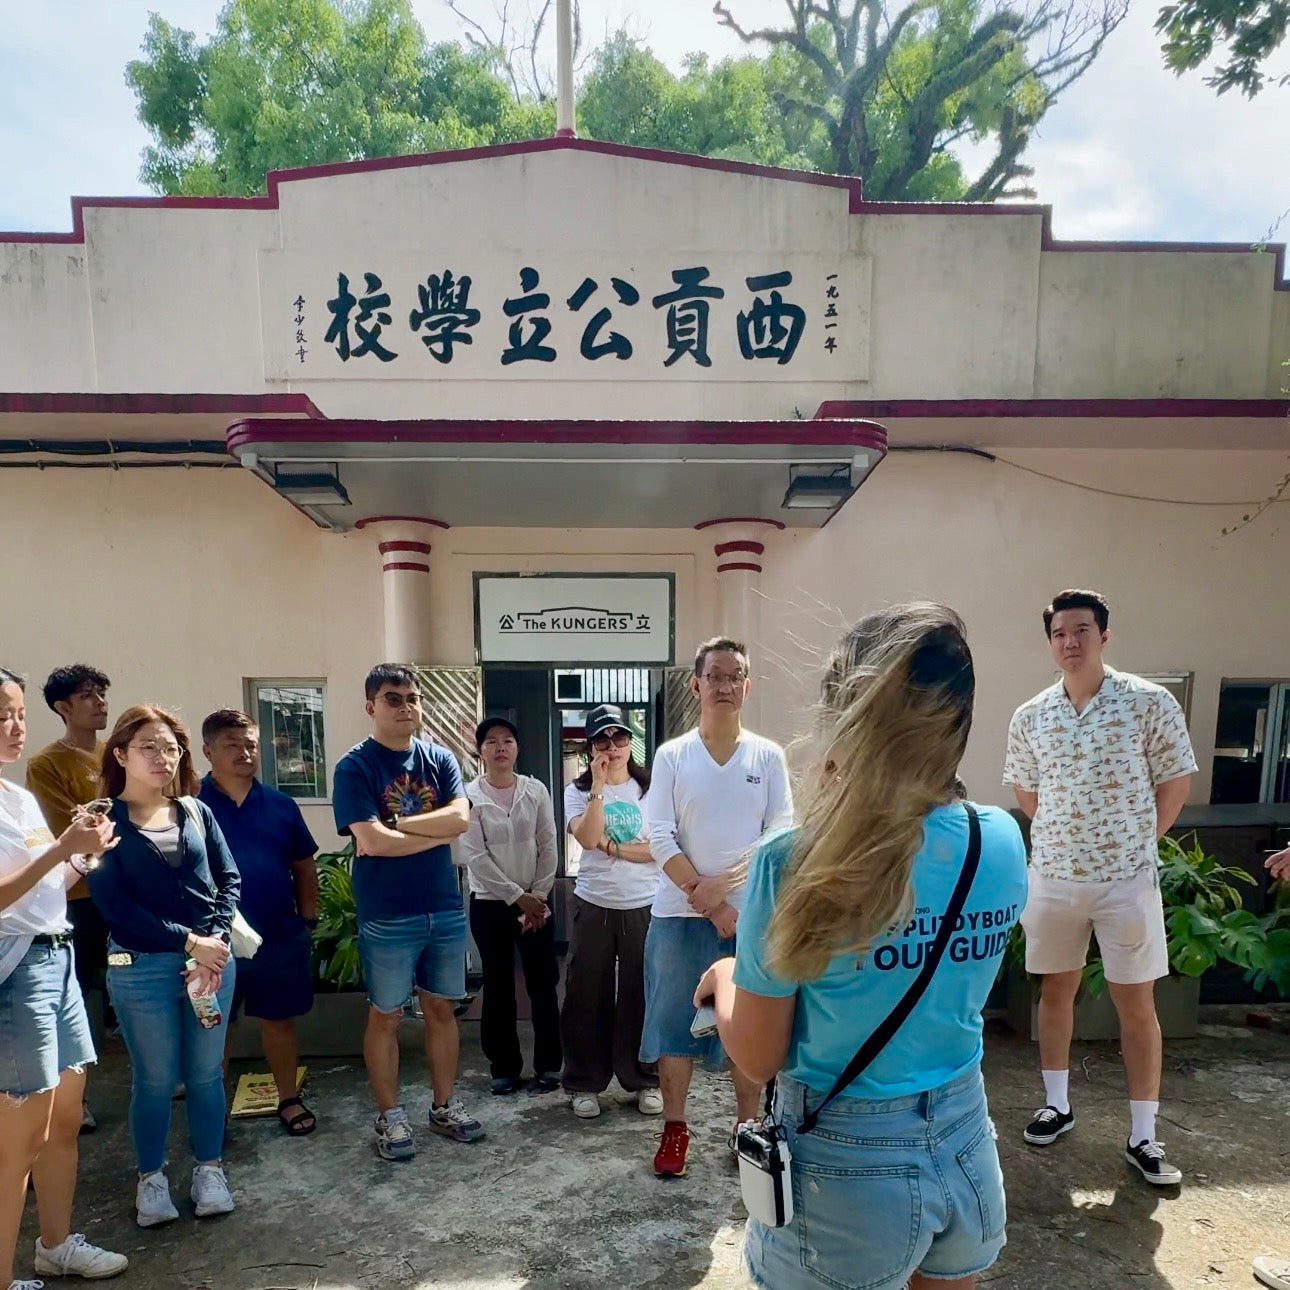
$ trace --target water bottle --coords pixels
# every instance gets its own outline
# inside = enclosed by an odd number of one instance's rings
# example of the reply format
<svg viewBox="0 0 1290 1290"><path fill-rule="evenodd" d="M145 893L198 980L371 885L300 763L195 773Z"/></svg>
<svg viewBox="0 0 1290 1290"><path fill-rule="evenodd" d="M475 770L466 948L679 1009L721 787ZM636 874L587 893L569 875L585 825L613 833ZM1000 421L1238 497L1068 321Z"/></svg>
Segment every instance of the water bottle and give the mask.
<svg viewBox="0 0 1290 1290"><path fill-rule="evenodd" d="M223 1020L216 993L203 993L199 978L193 977L187 981L187 993L200 1026L205 1029L217 1028ZM190 972L198 966L195 959L189 958L185 963Z"/></svg>

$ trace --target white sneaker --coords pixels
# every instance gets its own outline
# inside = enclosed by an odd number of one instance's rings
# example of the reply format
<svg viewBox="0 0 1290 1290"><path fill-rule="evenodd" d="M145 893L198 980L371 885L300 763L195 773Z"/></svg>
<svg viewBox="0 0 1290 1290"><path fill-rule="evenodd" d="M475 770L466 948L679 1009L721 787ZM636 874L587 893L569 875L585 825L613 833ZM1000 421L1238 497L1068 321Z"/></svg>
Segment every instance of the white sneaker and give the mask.
<svg viewBox="0 0 1290 1290"><path fill-rule="evenodd" d="M81 1233L73 1233L59 1246L48 1250L38 1237L35 1246L35 1272L60 1276L78 1276L88 1279L101 1279L113 1277L124 1271L129 1264L126 1256L91 1245Z"/></svg>
<svg viewBox="0 0 1290 1290"><path fill-rule="evenodd" d="M190 1196L194 1204L196 1216L200 1218L229 1213L236 1207L228 1187L227 1180L223 1170L219 1165L196 1165L193 1171Z"/></svg>
<svg viewBox="0 0 1290 1290"><path fill-rule="evenodd" d="M1263 1284L1276 1290L1290 1290L1290 1259L1285 1259L1274 1256L1258 1256L1253 1260L1252 1270L1256 1279Z"/></svg>
<svg viewBox="0 0 1290 1290"><path fill-rule="evenodd" d="M593 1093L580 1093L574 1095L572 1099L572 1109L575 1116L586 1119L595 1118L601 1114L601 1108L599 1097Z"/></svg>
<svg viewBox="0 0 1290 1290"><path fill-rule="evenodd" d="M376 1117L374 1124L374 1137L379 1156L384 1160L397 1161L410 1159L417 1153L411 1127L405 1112L402 1108L393 1108Z"/></svg>
<svg viewBox="0 0 1290 1290"><path fill-rule="evenodd" d="M8 1290L44 1290L44 1282L39 1280L29 1279L24 1279L20 1280L12 1280Z"/></svg>
<svg viewBox="0 0 1290 1290"><path fill-rule="evenodd" d="M648 1088L640 1091L637 1098L637 1107L641 1114L653 1116L661 1114L663 1110L663 1102L661 1091L657 1088Z"/></svg>
<svg viewBox="0 0 1290 1290"><path fill-rule="evenodd" d="M172 1201L167 1178L163 1171L159 1170L139 1179L136 1190L136 1221L139 1226L147 1228L178 1219L178 1212Z"/></svg>

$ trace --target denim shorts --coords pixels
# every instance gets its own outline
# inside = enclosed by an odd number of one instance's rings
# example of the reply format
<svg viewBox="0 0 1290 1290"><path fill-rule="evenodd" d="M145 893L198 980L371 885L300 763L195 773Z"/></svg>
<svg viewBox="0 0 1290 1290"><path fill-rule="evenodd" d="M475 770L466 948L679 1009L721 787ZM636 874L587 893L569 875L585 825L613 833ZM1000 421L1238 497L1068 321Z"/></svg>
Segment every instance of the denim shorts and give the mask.
<svg viewBox="0 0 1290 1290"><path fill-rule="evenodd" d="M735 940L720 938L710 921L702 917L652 917L644 947L645 1011L639 1061L651 1064L668 1055L702 1060L709 1069L720 1070L726 1057L717 1035L697 1039L689 1032L696 1013L693 996L701 976L717 959L735 954Z"/></svg>
<svg viewBox="0 0 1290 1290"><path fill-rule="evenodd" d="M359 923L358 949L370 1004L380 1012L398 1012L414 987L425 993L455 1001L466 998L465 960L467 945L465 912L459 907L390 920L372 920Z"/></svg>
<svg viewBox="0 0 1290 1290"><path fill-rule="evenodd" d="M781 1076L775 1102L791 1143L794 1220L783 1228L770 1228L751 1218L746 1227L745 1258L753 1282L766 1290L903 1290L915 1270L930 1278L955 1279L979 1273L992 1266L1005 1242L1006 1215L1003 1182L980 1070L976 1067L930 1092L886 1100L839 1096L824 1111L812 1133L797 1135L805 1095L814 1106L823 1096Z"/></svg>
<svg viewBox="0 0 1290 1290"><path fill-rule="evenodd" d="M308 928L302 921L298 927L266 935L253 958L237 960L235 989L230 1020L235 1020L243 1009L247 1016L273 1021L303 1016L311 1010L314 996L312 957L312 939Z"/></svg>
<svg viewBox="0 0 1290 1290"><path fill-rule="evenodd" d="M97 1059L80 989L75 976L74 957L70 944L53 945L33 944L11 975L0 986L0 1095L21 1098L57 1087L62 1071L92 1063Z"/></svg>

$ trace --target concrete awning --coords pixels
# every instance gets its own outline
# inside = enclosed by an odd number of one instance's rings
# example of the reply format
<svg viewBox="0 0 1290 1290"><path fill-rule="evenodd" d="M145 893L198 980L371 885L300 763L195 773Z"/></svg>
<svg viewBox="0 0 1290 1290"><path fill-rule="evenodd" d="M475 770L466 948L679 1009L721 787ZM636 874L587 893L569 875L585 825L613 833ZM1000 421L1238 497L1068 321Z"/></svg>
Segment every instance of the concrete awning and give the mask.
<svg viewBox="0 0 1290 1290"><path fill-rule="evenodd" d="M403 421L254 419L236 422L227 430L227 451L325 528L347 529L366 516L421 513L453 526L687 528L716 516L757 515L798 527L822 527L886 456L887 436L883 426L868 420L720 421L452 420ZM810 481L827 480L810 508L799 504L806 487L793 490L799 505L785 506L791 478L804 476ZM309 492L301 481L319 475L322 491ZM318 501L330 490L336 501Z"/></svg>

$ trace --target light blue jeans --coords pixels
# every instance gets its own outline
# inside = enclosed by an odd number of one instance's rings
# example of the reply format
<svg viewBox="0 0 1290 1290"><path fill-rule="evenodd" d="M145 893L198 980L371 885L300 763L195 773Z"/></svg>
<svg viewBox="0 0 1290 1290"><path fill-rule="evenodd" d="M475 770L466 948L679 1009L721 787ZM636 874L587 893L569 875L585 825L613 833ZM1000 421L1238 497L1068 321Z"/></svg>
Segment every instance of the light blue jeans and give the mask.
<svg viewBox="0 0 1290 1290"><path fill-rule="evenodd" d="M175 1087L182 1079L190 1141L195 1160L202 1162L219 1160L224 1146L226 1103L222 1067L223 1053L235 982L235 960L231 958L223 972L218 999L223 1018L219 1027L202 1029L186 992L183 954L177 953L137 953L131 966L108 968L107 986L132 1063L130 1122L138 1170L143 1175L164 1167ZM110 953L120 949L115 943L108 944Z"/></svg>
<svg viewBox="0 0 1290 1290"><path fill-rule="evenodd" d="M797 1135L805 1095L810 1106L818 1105L823 1095L781 1076L775 1101L792 1150L793 1223L772 1229L751 1218L746 1227L745 1258L754 1283L766 1290L902 1290L915 1270L931 1278L954 1279L980 1273L993 1264L1005 1242L1006 1215L1003 1182L980 1070L976 1067L936 1089L906 1097L881 1100L840 1096L827 1106L812 1133Z"/></svg>

